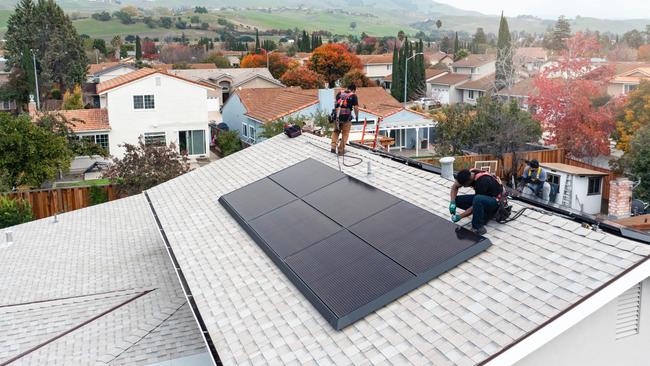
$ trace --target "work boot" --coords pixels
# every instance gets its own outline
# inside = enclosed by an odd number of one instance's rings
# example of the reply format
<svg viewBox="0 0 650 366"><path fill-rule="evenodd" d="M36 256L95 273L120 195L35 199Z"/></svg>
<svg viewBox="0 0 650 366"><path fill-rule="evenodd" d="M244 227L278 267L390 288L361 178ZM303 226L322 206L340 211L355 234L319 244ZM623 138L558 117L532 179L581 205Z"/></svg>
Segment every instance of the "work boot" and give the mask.
<svg viewBox="0 0 650 366"><path fill-rule="evenodd" d="M330 152L334 154L336 154L336 149L332 148L331 148Z"/></svg>
<svg viewBox="0 0 650 366"><path fill-rule="evenodd" d="M487 231L485 227L481 227L477 229L473 228L472 231L477 234L479 235L483 235L487 233Z"/></svg>

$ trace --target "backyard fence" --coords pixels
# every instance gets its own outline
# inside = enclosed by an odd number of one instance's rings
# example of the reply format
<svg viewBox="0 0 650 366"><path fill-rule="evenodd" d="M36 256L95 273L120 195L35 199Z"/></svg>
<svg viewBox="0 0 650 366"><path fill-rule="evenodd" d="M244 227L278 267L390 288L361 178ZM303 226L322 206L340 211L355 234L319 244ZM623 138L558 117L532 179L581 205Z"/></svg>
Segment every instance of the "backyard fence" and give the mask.
<svg viewBox="0 0 650 366"><path fill-rule="evenodd" d="M51 216L58 213L67 212L87 207L91 205L91 187L87 186L85 187L77 187L48 189L34 190L4 193L5 196L12 199L23 199L28 201L31 205L34 217L34 219L39 219ZM107 202L118 198L116 185L107 185L105 186L94 186L106 193Z"/></svg>

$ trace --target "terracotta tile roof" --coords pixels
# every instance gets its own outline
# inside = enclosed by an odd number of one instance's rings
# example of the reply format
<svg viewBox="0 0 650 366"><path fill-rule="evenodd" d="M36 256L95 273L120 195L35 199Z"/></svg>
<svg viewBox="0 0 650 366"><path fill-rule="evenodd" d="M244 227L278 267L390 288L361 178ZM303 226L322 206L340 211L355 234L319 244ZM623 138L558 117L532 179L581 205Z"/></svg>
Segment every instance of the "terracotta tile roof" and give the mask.
<svg viewBox="0 0 650 366"><path fill-rule="evenodd" d="M492 54L471 54L467 56L467 57L455 62L450 66L455 67L479 67L485 64L496 61L496 56Z"/></svg>
<svg viewBox="0 0 650 366"><path fill-rule="evenodd" d="M384 89L381 87L363 87L357 89L356 93L358 98L360 111L361 110L377 115L381 117L386 117L399 112L403 109L403 105L392 96Z"/></svg>
<svg viewBox="0 0 650 366"><path fill-rule="evenodd" d="M187 69L217 69L216 65L212 63L193 63L191 64L185 64L187 67ZM172 70L181 70L179 69L174 69L174 64L152 64L151 67L157 70L165 70L163 71Z"/></svg>
<svg viewBox="0 0 650 366"><path fill-rule="evenodd" d="M426 81L431 84L445 85L449 86L458 84L464 81L469 80L470 76L469 74L448 73L441 76L433 78L434 79Z"/></svg>
<svg viewBox="0 0 650 366"><path fill-rule="evenodd" d="M106 69L114 67L120 64L120 62L104 62L106 63L92 64L89 65L87 74L89 75L93 75L97 73Z"/></svg>
<svg viewBox="0 0 650 366"><path fill-rule="evenodd" d="M299 88L251 88L245 89L237 90L236 94L238 95L247 112L245 114L248 116L264 123L273 121L310 106L319 102L318 93L317 89L304 90Z"/></svg>
<svg viewBox="0 0 650 366"><path fill-rule="evenodd" d="M435 63L439 62L445 58L445 57L449 57L451 58L452 56L444 52L440 51L437 51L433 52L425 53L425 58L427 58L428 59L430 63Z"/></svg>
<svg viewBox="0 0 650 366"><path fill-rule="evenodd" d="M512 87L500 90L497 94L504 96L510 96L527 97L531 95L537 95L538 91L534 84L534 78L526 78L528 79L523 79L514 84Z"/></svg>
<svg viewBox="0 0 650 366"><path fill-rule="evenodd" d="M75 132L80 132L102 130L110 130L111 128L109 122L107 109L81 109L77 110L62 110L54 112L64 117L73 125L71 129Z"/></svg>
<svg viewBox="0 0 650 366"><path fill-rule="evenodd" d="M151 75L156 73L179 79L191 83L195 84L212 89L215 89L212 85L198 81L192 80L175 75L169 74L163 71L149 68L143 68L133 72L110 79L97 85L97 93L101 94L109 90L114 88L140 79Z"/></svg>
<svg viewBox="0 0 650 366"><path fill-rule="evenodd" d="M493 73L480 78L475 80L471 80L464 83L458 86L457 85L457 89L469 89L474 90L485 91L489 90L493 87L495 79L495 74Z"/></svg>
<svg viewBox="0 0 650 366"><path fill-rule="evenodd" d="M537 60L547 60L547 52L544 48L540 47L522 47L515 50L515 54L513 58L519 62L524 62L522 63L531 62Z"/></svg>
<svg viewBox="0 0 650 366"><path fill-rule="evenodd" d="M644 62L612 62L608 64L612 66L616 75L623 74L638 68L650 67L650 63Z"/></svg>
<svg viewBox="0 0 650 366"><path fill-rule="evenodd" d="M362 64L366 65L371 64L392 64L393 59L393 55L391 54L379 54L375 55L358 55L362 63Z"/></svg>

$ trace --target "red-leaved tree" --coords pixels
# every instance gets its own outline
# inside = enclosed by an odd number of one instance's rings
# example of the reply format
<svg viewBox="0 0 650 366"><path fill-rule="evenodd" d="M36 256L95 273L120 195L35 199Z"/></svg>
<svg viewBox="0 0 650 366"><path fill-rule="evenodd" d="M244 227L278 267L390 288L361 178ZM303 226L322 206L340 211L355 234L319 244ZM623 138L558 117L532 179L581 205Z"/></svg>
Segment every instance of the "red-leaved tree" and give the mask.
<svg viewBox="0 0 650 366"><path fill-rule="evenodd" d="M270 72L274 78L279 79L289 68L289 60L286 56L276 53L270 53L268 56L268 67ZM257 55L252 53L244 56L240 63L241 68L267 68L267 53L263 51Z"/></svg>
<svg viewBox="0 0 650 366"><path fill-rule="evenodd" d="M334 87L337 80L341 79L346 73L353 69L362 69L363 67L360 59L356 55L351 53L343 44L332 43L322 45L314 50L308 62L308 67L325 78L330 87Z"/></svg>
<svg viewBox="0 0 650 366"><path fill-rule="evenodd" d="M590 58L598 52L600 47L595 37L578 32L571 38L566 41L567 47L556 62L538 75L533 82L539 93L530 96L530 104L535 107L534 118L540 122L544 130L544 138L547 143L554 144L574 157L593 157L610 153L609 137L615 129L614 112L614 103L606 97L606 84L613 74L613 70L607 66L593 65Z"/></svg>
<svg viewBox="0 0 650 366"><path fill-rule="evenodd" d="M300 87L303 89L319 89L324 87L325 83L325 79L319 74L303 66L291 69L285 72L280 79L281 82L287 86L295 86Z"/></svg>

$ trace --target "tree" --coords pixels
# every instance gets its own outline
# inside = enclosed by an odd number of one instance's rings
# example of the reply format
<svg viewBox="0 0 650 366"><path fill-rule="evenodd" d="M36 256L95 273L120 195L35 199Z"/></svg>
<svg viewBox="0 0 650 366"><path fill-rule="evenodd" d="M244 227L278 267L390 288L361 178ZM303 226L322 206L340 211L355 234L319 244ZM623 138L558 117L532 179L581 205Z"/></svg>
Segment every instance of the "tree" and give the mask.
<svg viewBox="0 0 650 366"><path fill-rule="evenodd" d="M641 182L634 191L636 197L644 201L650 201L650 124L646 124L637 131L630 143L628 152L622 158L625 167L634 180Z"/></svg>
<svg viewBox="0 0 650 366"><path fill-rule="evenodd" d="M502 14L499 28L497 46L497 57L495 66L496 70L495 75L495 83L497 90L512 86L514 82L514 73L512 57L513 56L510 32L506 18Z"/></svg>
<svg viewBox="0 0 650 366"><path fill-rule="evenodd" d="M350 23L349 27L352 29L356 29L357 25L357 23L353 21L353 22Z"/></svg>
<svg viewBox="0 0 650 366"><path fill-rule="evenodd" d="M31 205L28 200L22 199L12 199L6 196L0 196L0 229L28 222L34 219Z"/></svg>
<svg viewBox="0 0 650 366"><path fill-rule="evenodd" d="M111 16L107 11L102 11L98 13L93 13L91 16L93 19L101 21L107 21L111 20L112 17Z"/></svg>
<svg viewBox="0 0 650 366"><path fill-rule="evenodd" d="M308 68L322 75L328 83L328 87L335 87L335 82L352 69L362 69L363 67L359 58L355 55L349 52L344 45L336 43L329 43L321 46L314 50L308 62Z"/></svg>
<svg viewBox="0 0 650 366"><path fill-rule="evenodd" d="M400 54L397 43L396 41L393 50L392 73L391 90L391 94L395 99L399 100L403 100L403 83L402 76L400 68L401 65L399 57Z"/></svg>
<svg viewBox="0 0 650 366"><path fill-rule="evenodd" d="M341 80L341 85L345 87L354 83L358 87L367 87L372 86L376 86L365 74L362 70L358 69L352 69L343 76Z"/></svg>
<svg viewBox="0 0 650 366"><path fill-rule="evenodd" d="M559 17L551 34L551 38L549 46L551 50L559 51L567 48L565 42L571 37L571 28L569 23L563 15Z"/></svg>
<svg viewBox="0 0 650 366"><path fill-rule="evenodd" d="M472 128L473 120L473 107L467 104L458 103L451 105L445 106L434 114L434 120L438 121L435 128L436 144L436 150L443 155L463 155L462 150L471 147L476 140L481 131Z"/></svg>
<svg viewBox="0 0 650 366"><path fill-rule="evenodd" d="M262 48L268 52L272 51L276 49L277 49L277 45L274 41L269 39L266 39L262 41L262 44L261 48Z"/></svg>
<svg viewBox="0 0 650 366"><path fill-rule="evenodd" d="M77 119L67 119L61 112L46 112L41 114L35 122L37 126L50 132L57 136L64 138L67 143L68 149L72 152L73 156L99 156L108 157L107 151L92 141L78 137L73 128L80 125L85 124L85 122Z"/></svg>
<svg viewBox="0 0 650 366"><path fill-rule="evenodd" d="M302 128L306 123L307 117L299 115L300 116L289 116L278 119L262 125L262 131L258 136L265 138L270 138L280 134L284 132L284 126L291 124L299 126Z"/></svg>
<svg viewBox="0 0 650 366"><path fill-rule="evenodd" d="M164 28L170 29L172 27L173 23L173 21L171 17L160 17L159 21L161 26Z"/></svg>
<svg viewBox="0 0 650 366"><path fill-rule="evenodd" d="M106 43L104 39L94 39L93 42L92 48L98 50L101 54L106 55L108 54L108 49L107 51Z"/></svg>
<svg viewBox="0 0 650 366"><path fill-rule="evenodd" d="M121 23L126 25L135 23L131 14L122 10L113 13L113 16L118 19L119 19Z"/></svg>
<svg viewBox="0 0 650 366"><path fill-rule="evenodd" d="M200 23L200 17L196 15L194 15L190 17L190 23L192 24L196 24Z"/></svg>
<svg viewBox="0 0 650 366"><path fill-rule="evenodd" d="M68 90L64 93L63 100L63 109L66 110L83 109L83 99L81 86L76 84L72 92Z"/></svg>
<svg viewBox="0 0 650 366"><path fill-rule="evenodd" d="M637 49L645 43L644 35L642 33L635 29L632 30L627 32L623 34L623 42L625 42L628 46L632 48Z"/></svg>
<svg viewBox="0 0 650 366"><path fill-rule="evenodd" d="M639 61L650 61L650 44L645 44L647 45L640 46L638 50L638 54L637 57Z"/></svg>
<svg viewBox="0 0 650 366"><path fill-rule="evenodd" d="M59 171L66 171L69 167L72 160L72 153L68 148L66 139L34 124L28 115L13 116L6 113L0 113L0 169L1 175L6 181L5 185L12 187L17 187L21 185L27 185L38 188L45 181L54 179Z"/></svg>
<svg viewBox="0 0 650 366"><path fill-rule="evenodd" d="M255 52L258 53L259 53L261 45L260 44L259 36L259 32L257 28L255 28ZM268 53L268 50L267 51Z"/></svg>
<svg viewBox="0 0 650 366"><path fill-rule="evenodd" d="M435 25L436 23L436 28L439 29L442 27L442 21L439 19L437 19Z"/></svg>
<svg viewBox="0 0 650 366"><path fill-rule="evenodd" d="M473 53L484 53L487 43L487 37L483 29L484 28L478 27L472 39L471 49ZM500 36L501 32L499 32Z"/></svg>
<svg viewBox="0 0 650 366"><path fill-rule="evenodd" d="M136 36L135 43L135 54L136 60L141 60L142 58L142 52L141 41L139 36Z"/></svg>
<svg viewBox="0 0 650 366"><path fill-rule="evenodd" d="M221 131L217 137L216 143L220 150L223 156L227 156L240 150L241 150L241 140L238 131Z"/></svg>
<svg viewBox="0 0 650 366"><path fill-rule="evenodd" d="M42 89L40 94L44 95L57 83L61 89L68 89L77 84L85 81L88 60L81 39L68 16L63 11L53 0L40 0L35 4L30 0L21 0L16 6L14 13L8 19L4 47L8 65L16 76L21 76L15 80L23 85L19 89L33 92L33 86L26 84L28 79L24 77L33 67L30 50L34 50L36 61L39 84ZM27 100L28 94L23 94L19 99L23 101Z"/></svg>
<svg viewBox="0 0 650 366"><path fill-rule="evenodd" d="M602 66L594 70L590 69L590 55L599 49L599 45L595 38L578 32L567 43L567 49L563 50L556 64L547 68L534 79L534 85L539 94L529 97L529 104L535 106L534 118L542 124L546 133L545 138L546 142L565 149L573 157L592 157L609 154L609 138L614 129L613 103L603 103L603 89L613 72L608 66Z"/></svg>
<svg viewBox="0 0 650 366"><path fill-rule="evenodd" d="M197 6L194 8L194 12L198 14L207 14L208 12L207 8L205 7Z"/></svg>
<svg viewBox="0 0 650 366"><path fill-rule="evenodd" d="M203 62L216 64L217 68L230 68L231 66L229 60L220 53L218 52L212 52L207 55Z"/></svg>
<svg viewBox="0 0 650 366"><path fill-rule="evenodd" d="M616 132L614 136L617 142L616 147L627 153L630 148L630 144L637 131L650 124L650 81L642 80L637 89L629 94L618 114L616 124Z"/></svg>
<svg viewBox="0 0 650 366"><path fill-rule="evenodd" d="M179 153L175 144L170 142L169 146L157 144L145 144L141 135L137 145L130 144L126 143L122 145L126 151L122 159L114 158L111 165L102 177L109 179L114 183L119 183L118 189L119 193L129 195L138 194L145 190L186 173L190 170L187 158Z"/></svg>
<svg viewBox="0 0 650 366"><path fill-rule="evenodd" d="M455 32L454 42L453 43L453 47L454 59L457 60L458 60L457 55L460 49L459 39L458 36L458 32Z"/></svg>
<svg viewBox="0 0 650 366"><path fill-rule="evenodd" d="M119 60L120 59L121 49L122 45L123 45L121 37L118 35L116 35L112 38L111 43L112 48L113 46L114 51L114 55L115 59Z"/></svg>
<svg viewBox="0 0 650 366"><path fill-rule="evenodd" d="M447 36L445 36L442 40L440 46L440 51L444 52L445 53L450 53L452 46L450 38Z"/></svg>
<svg viewBox="0 0 650 366"><path fill-rule="evenodd" d="M323 76L315 72L304 66L302 66L286 71L279 80L285 85L288 86L295 86L299 87L303 89L319 89L324 88L326 82Z"/></svg>
<svg viewBox="0 0 650 366"><path fill-rule="evenodd" d="M289 59L283 55L276 53L267 54L263 51L259 54L249 54L243 57L240 63L240 68L267 68L267 56L268 54L268 60L269 70L274 78L279 78L289 69Z"/></svg>

